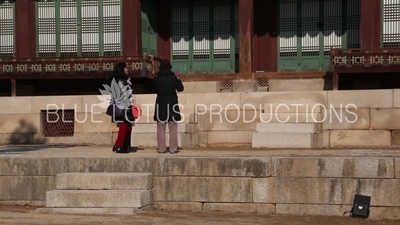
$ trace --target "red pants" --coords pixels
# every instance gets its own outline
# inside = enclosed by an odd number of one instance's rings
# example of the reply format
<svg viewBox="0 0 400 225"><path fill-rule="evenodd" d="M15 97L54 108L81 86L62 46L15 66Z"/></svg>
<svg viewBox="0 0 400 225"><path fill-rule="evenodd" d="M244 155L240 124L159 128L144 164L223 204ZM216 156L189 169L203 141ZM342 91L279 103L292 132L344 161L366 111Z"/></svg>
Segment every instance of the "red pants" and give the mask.
<svg viewBox="0 0 400 225"><path fill-rule="evenodd" d="M124 122L120 124L119 129L117 140L116 139L115 146L118 147L124 147L126 148L131 147L131 138L132 124L127 122Z"/></svg>

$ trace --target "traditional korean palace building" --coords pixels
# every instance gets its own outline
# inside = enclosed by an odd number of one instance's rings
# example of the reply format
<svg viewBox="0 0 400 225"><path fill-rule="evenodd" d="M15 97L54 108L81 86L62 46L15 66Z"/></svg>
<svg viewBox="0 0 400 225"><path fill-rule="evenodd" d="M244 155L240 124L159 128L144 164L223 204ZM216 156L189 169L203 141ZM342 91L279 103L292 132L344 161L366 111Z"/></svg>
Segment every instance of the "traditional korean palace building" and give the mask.
<svg viewBox="0 0 400 225"><path fill-rule="evenodd" d="M175 71L179 71L184 81L213 81L256 80L262 83L272 79L302 79L329 78L333 81L330 89L353 88L346 83L347 77L354 79L385 77L378 88L400 88L400 0L158 0L0 0L0 94L4 96L30 94L34 95L45 94L92 93L108 77L117 61L127 61L136 80L146 88L157 69L157 63L160 58L170 59Z"/></svg>

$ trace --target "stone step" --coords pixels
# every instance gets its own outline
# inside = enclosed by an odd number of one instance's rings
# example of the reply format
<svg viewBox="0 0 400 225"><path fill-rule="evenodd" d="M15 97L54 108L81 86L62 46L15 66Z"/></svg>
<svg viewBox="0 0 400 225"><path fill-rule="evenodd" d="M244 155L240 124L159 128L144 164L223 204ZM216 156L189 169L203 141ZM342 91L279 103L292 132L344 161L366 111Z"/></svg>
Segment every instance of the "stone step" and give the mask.
<svg viewBox="0 0 400 225"><path fill-rule="evenodd" d="M96 214L101 215L133 215L139 212L144 211L152 210L155 206L145 206L147 207L140 208L136 207L128 208L38 208L36 211L40 213L51 214L59 213L66 214L87 214L92 215Z"/></svg>
<svg viewBox="0 0 400 225"><path fill-rule="evenodd" d="M153 175L150 173L63 173L61 174L57 174L56 179L56 188L59 190L147 190L153 188Z"/></svg>
<svg viewBox="0 0 400 225"><path fill-rule="evenodd" d="M146 206L153 205L153 190L52 190L46 192L46 207L49 208L141 208Z"/></svg>
<svg viewBox="0 0 400 225"><path fill-rule="evenodd" d="M310 134L319 132L318 131L318 124L310 123L301 123L295 124L297 123L257 123L256 128L256 132L259 133L306 133Z"/></svg>
<svg viewBox="0 0 400 225"><path fill-rule="evenodd" d="M295 112L302 113L319 113L323 111L325 106L319 103L265 103L263 108L265 113L275 112L284 113L297 113Z"/></svg>
<svg viewBox="0 0 400 225"><path fill-rule="evenodd" d="M263 123L323 123L324 118L323 117L321 113L261 113L260 116L260 122Z"/></svg>
<svg viewBox="0 0 400 225"><path fill-rule="evenodd" d="M313 148L316 142L315 139L316 134L298 133L253 133L252 140L252 148L260 148L264 147L271 148Z"/></svg>

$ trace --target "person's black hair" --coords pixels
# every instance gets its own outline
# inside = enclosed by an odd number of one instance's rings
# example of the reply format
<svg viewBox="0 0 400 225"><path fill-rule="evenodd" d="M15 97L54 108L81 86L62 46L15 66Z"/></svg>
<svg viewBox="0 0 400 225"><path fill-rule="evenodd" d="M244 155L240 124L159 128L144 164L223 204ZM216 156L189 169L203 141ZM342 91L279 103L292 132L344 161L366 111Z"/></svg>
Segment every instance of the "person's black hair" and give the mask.
<svg viewBox="0 0 400 225"><path fill-rule="evenodd" d="M124 70L127 66L127 64L123 62L119 62L121 63L117 63L114 67L112 75L108 78L109 83L111 82L113 78L124 76L127 76L124 71Z"/></svg>

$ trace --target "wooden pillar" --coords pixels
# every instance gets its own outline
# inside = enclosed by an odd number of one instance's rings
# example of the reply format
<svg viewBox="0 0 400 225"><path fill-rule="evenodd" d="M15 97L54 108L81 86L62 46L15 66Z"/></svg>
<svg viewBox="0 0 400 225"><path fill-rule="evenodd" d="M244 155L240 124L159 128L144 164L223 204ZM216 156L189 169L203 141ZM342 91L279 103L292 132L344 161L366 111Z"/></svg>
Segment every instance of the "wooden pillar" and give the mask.
<svg viewBox="0 0 400 225"><path fill-rule="evenodd" d="M123 44L122 42L123 50L123 56L135 56L142 55L141 17L141 0L122 0L122 36Z"/></svg>
<svg viewBox="0 0 400 225"><path fill-rule="evenodd" d="M172 3L171 0L165 0L161 1L157 1L157 20L158 42L158 56L164 59L172 60L170 59L171 51L170 41L171 33L171 17L170 12L171 12L170 8Z"/></svg>
<svg viewBox="0 0 400 225"><path fill-rule="evenodd" d="M240 72L239 78L242 80L248 80L252 79L253 65L253 7L253 3L254 4L253 0L239 0L239 74Z"/></svg>
<svg viewBox="0 0 400 225"><path fill-rule="evenodd" d="M36 56L36 24L35 5L35 1L27 0L16 0L15 3L15 29L16 58L31 58Z"/></svg>
<svg viewBox="0 0 400 225"><path fill-rule="evenodd" d="M278 21L277 22L278 14L278 0L254 0L254 46L253 51L254 71L276 72L277 70L278 52L277 54Z"/></svg>
<svg viewBox="0 0 400 225"><path fill-rule="evenodd" d="M381 0L361 0L361 19L360 23L361 43L361 48L380 48L381 42Z"/></svg>
<svg viewBox="0 0 400 225"><path fill-rule="evenodd" d="M11 79L11 96L14 97L16 96L16 80L15 79Z"/></svg>

